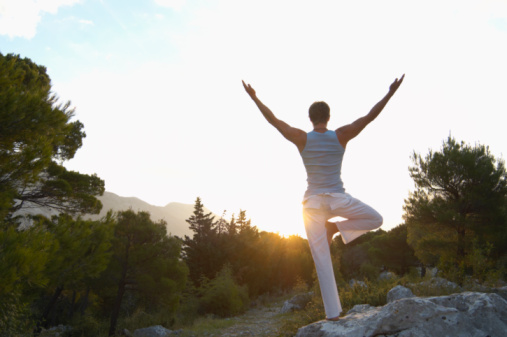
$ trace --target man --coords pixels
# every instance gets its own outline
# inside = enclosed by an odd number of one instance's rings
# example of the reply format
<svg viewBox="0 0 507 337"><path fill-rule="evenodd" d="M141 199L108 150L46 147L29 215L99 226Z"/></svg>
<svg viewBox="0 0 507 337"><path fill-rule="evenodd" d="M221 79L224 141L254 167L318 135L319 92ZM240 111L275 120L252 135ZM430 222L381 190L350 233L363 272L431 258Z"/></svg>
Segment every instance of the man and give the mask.
<svg viewBox="0 0 507 337"><path fill-rule="evenodd" d="M333 131L326 128L331 114L329 107L325 102L316 102L311 105L309 111L309 116L313 126L313 131L307 133L299 129L295 128L276 118L272 111L259 100L254 89L243 81L243 86L268 122L274 126L285 138L296 145L302 157L306 169L308 186L304 196L303 209L305 228L317 272L327 320L338 320L342 309L334 276L330 252L330 245L333 235L339 231L344 243L348 243L365 233L381 226L383 220L380 214L372 208L346 193L340 176L343 157L347 143L356 136L371 122L377 117L404 80L404 74L400 79L396 79L390 86L388 93L372 108L368 114L347 125L341 127ZM327 221L337 215L347 220L334 223Z"/></svg>

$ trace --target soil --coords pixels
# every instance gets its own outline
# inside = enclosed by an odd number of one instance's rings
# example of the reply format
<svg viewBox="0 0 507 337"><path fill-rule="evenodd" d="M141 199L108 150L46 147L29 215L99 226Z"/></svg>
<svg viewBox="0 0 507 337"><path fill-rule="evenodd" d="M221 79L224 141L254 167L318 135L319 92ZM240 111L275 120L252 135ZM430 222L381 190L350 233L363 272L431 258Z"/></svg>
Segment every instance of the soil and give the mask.
<svg viewBox="0 0 507 337"><path fill-rule="evenodd" d="M232 318L235 322L235 324L212 334L210 336L232 337L241 336L271 337L279 335L279 330L282 326L284 321L284 315L279 314L285 300L279 300L268 305L248 310L245 314Z"/></svg>

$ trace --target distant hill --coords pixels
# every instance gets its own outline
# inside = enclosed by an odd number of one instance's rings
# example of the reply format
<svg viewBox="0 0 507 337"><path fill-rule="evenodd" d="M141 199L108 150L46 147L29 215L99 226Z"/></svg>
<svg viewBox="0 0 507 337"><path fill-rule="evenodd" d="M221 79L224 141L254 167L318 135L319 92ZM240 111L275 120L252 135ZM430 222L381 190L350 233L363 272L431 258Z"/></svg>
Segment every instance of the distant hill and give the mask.
<svg viewBox="0 0 507 337"><path fill-rule="evenodd" d="M97 197L104 205L99 215L84 215L83 218L88 219L97 220L105 216L110 209L116 212L131 209L136 212L141 211L145 211L149 213L152 220L157 221L162 219L167 222L167 233L175 236L184 237L184 235L192 236L193 232L189 229L189 225L186 221L193 213L194 209L194 205L174 202L170 203L163 207L152 205L136 197L122 197L110 192L106 191L103 196ZM59 214L55 209L43 208L37 205L25 204L29 205L14 214L16 215L27 216L39 214L49 218L54 215ZM19 219L21 228L25 228L31 226L32 222L29 217ZM207 208L203 208L206 213L210 212ZM220 217L214 214L216 221Z"/></svg>
<svg viewBox="0 0 507 337"><path fill-rule="evenodd" d="M149 212L152 220L157 221L161 219L165 220L167 223L167 233L181 237L188 235L190 236L194 233L189 229L189 225L185 220L191 216L194 210L194 205L174 202L170 203L163 207L152 205L136 197L122 197L110 192L106 191L103 196L97 198L102 202L103 207L99 215L88 215L84 218L89 218L94 220L99 219L104 216L111 209L116 212L131 209L136 212L141 211ZM211 212L205 208L205 212ZM215 215L217 220L218 216Z"/></svg>

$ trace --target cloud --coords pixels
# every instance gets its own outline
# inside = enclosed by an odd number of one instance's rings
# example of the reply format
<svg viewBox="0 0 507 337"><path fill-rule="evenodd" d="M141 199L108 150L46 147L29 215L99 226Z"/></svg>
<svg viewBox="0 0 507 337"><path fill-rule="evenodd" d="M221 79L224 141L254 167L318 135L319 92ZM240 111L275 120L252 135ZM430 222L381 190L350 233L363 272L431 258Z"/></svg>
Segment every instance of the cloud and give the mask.
<svg viewBox="0 0 507 337"><path fill-rule="evenodd" d="M80 19L79 22L80 23L83 25L92 25L92 26L94 25L93 21L90 20Z"/></svg>
<svg viewBox="0 0 507 337"><path fill-rule="evenodd" d="M155 3L163 7L170 8L178 11L182 9L186 2L186 0L155 0Z"/></svg>
<svg viewBox="0 0 507 337"><path fill-rule="evenodd" d="M56 14L59 7L72 5L79 2L79 0L19 0L15 1L2 1L0 4L0 35L6 35L11 38L18 37L29 39L33 38L36 34L37 28L43 14L44 13Z"/></svg>

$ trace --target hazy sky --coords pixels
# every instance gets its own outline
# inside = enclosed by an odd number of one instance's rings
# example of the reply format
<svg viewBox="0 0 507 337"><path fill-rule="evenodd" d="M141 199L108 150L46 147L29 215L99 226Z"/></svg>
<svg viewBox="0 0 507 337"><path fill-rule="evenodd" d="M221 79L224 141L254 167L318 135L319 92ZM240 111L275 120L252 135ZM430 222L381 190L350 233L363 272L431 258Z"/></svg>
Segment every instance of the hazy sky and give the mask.
<svg viewBox="0 0 507 337"><path fill-rule="evenodd" d="M280 119L309 132L308 107L314 100L326 100L331 107L331 129L347 124L364 115L386 93L391 82L405 72L405 81L380 116L347 146L342 175L347 192L370 204L384 216L384 229L389 229L401 223L403 201L413 187L408 172L412 152L427 153L429 148L437 150L450 134L458 140L489 145L492 153L500 159L507 150L505 123L507 107L507 1L425 0L373 1L175 0L126 1L122 0L0 0L0 52L19 54L47 67L55 91L63 101L70 100L76 109L76 118L84 123L87 136L82 147L65 167L84 173L97 173L106 183L106 190L124 196L134 196L161 207L170 202L193 203L199 195L205 206L220 215L226 209L228 216L243 209L259 229L288 234L304 234L300 203L306 186L306 175L297 149L268 124L242 88L241 80L251 83L260 98Z"/></svg>

